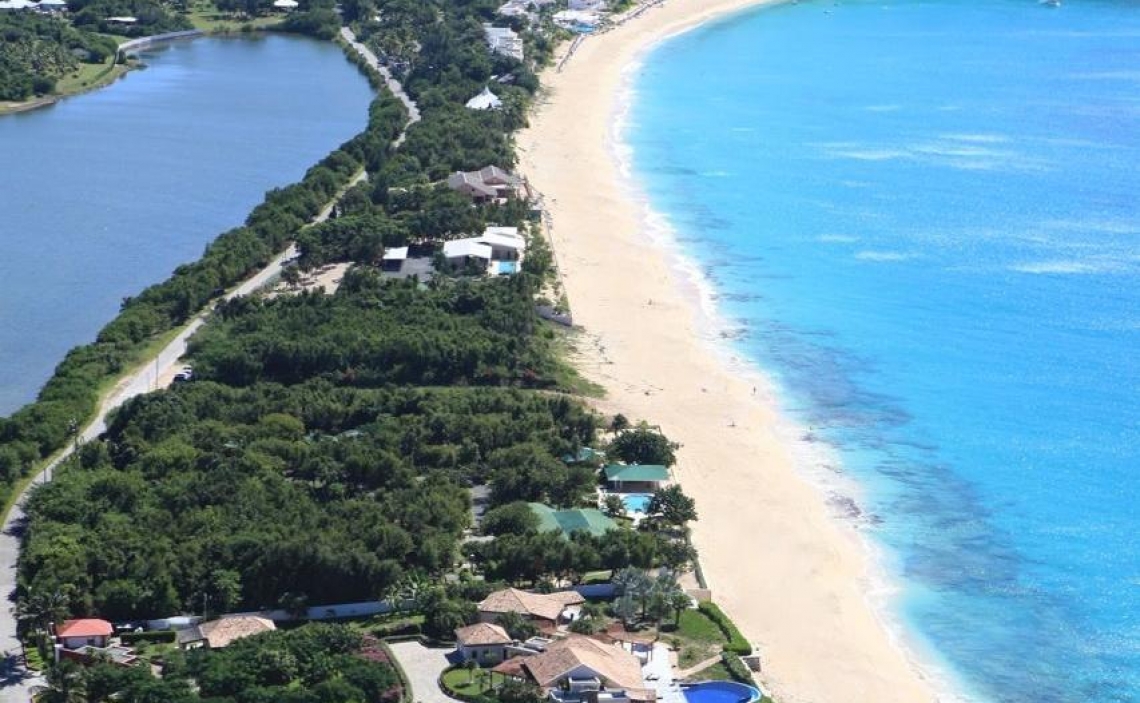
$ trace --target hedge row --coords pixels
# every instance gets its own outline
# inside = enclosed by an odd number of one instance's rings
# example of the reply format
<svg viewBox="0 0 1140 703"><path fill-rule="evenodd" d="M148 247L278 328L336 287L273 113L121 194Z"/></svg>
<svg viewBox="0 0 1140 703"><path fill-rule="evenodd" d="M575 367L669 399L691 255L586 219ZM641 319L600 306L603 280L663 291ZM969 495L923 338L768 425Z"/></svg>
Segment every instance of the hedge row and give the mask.
<svg viewBox="0 0 1140 703"><path fill-rule="evenodd" d="M164 631L149 631L124 633L119 637L124 645L132 645L140 642L155 643L171 643L175 641L177 633L171 629Z"/></svg>
<svg viewBox="0 0 1140 703"><path fill-rule="evenodd" d="M717 624L729 642L723 647L725 651L744 656L752 653L752 648L750 644L743 636L732 621L723 612L713 601L702 601L699 605L699 610Z"/></svg>
<svg viewBox="0 0 1140 703"><path fill-rule="evenodd" d="M723 664L732 678L738 682L752 686L757 686L750 669L744 663L739 655L731 652L726 651L721 654Z"/></svg>

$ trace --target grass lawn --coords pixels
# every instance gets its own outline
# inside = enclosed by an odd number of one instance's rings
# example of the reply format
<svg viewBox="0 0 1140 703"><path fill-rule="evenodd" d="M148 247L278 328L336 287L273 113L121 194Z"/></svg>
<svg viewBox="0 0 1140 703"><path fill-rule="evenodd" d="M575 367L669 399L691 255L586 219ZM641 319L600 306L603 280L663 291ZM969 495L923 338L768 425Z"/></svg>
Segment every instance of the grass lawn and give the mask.
<svg viewBox="0 0 1140 703"><path fill-rule="evenodd" d="M683 669L688 668L719 653L727 641L719 627L710 619L698 610L689 609L682 612L679 627L671 631L663 627L662 637L667 641L675 642L679 649L679 666Z"/></svg>
<svg viewBox="0 0 1140 703"><path fill-rule="evenodd" d="M262 28L277 24L282 20L281 16L274 15L262 17L248 18L240 18L220 11L213 3L206 0L198 0L191 5L188 16L194 27L210 33L242 31L243 27Z"/></svg>
<svg viewBox="0 0 1140 703"><path fill-rule="evenodd" d="M490 681L490 676L481 676L479 669L469 671L460 667L446 670L442 676L443 682L452 690L465 696L486 695L493 695L493 690L481 684Z"/></svg>
<svg viewBox="0 0 1140 703"><path fill-rule="evenodd" d="M734 680L723 662L718 662L688 678L694 682L710 680Z"/></svg>
<svg viewBox="0 0 1140 703"><path fill-rule="evenodd" d="M68 95L80 92L108 84L127 71L129 67L114 64L114 57L110 57L106 62L99 64L81 63L77 70L62 77L57 81L55 93L61 95Z"/></svg>

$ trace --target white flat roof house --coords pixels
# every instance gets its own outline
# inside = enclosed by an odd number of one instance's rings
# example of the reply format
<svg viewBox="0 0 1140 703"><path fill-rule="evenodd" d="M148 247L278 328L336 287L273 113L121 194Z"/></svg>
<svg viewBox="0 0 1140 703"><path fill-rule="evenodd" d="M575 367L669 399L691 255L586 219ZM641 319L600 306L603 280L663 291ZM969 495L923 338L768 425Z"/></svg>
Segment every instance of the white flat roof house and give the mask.
<svg viewBox="0 0 1140 703"><path fill-rule="evenodd" d="M526 248L525 240L518 232L517 227L501 227L493 226L487 228L481 236L475 240L488 245L492 248L492 257L497 260L513 260L520 259Z"/></svg>
<svg viewBox="0 0 1140 703"><path fill-rule="evenodd" d="M520 60L524 60L523 39L509 27L495 27L489 24L483 25L488 46L492 52Z"/></svg>
<svg viewBox="0 0 1140 703"><path fill-rule="evenodd" d="M453 263L460 262L469 258L476 258L490 261L492 257L492 248L477 238L467 238L444 242L443 251L444 257Z"/></svg>

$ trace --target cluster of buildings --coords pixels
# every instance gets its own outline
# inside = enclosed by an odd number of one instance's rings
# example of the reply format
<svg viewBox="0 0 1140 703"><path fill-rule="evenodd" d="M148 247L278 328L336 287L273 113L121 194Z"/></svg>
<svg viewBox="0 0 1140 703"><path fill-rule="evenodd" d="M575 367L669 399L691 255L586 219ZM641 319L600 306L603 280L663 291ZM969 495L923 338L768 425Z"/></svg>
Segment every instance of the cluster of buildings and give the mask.
<svg viewBox="0 0 1140 703"><path fill-rule="evenodd" d="M68 8L66 0L40 0L38 3L31 0L0 0L0 11L33 11L48 14L55 14L65 12Z"/></svg>
<svg viewBox="0 0 1140 703"><path fill-rule="evenodd" d="M491 594L478 605L479 622L456 630L456 658L486 667L494 674L530 681L541 688L555 701L580 701L586 703L624 703L656 700L655 688L646 682L642 667L652 656L652 645L644 640L627 634L587 636L566 632L563 626L579 617L583 597L574 591L540 594L509 588ZM515 613L531 622L541 634L523 641L515 639L496 621L505 613Z"/></svg>
<svg viewBox="0 0 1140 703"><path fill-rule="evenodd" d="M110 621L96 618L69 619L55 628L55 660L70 659L83 663L104 659L123 666L130 666L140 662L139 658L132 648L123 644ZM174 639L181 649L202 648L221 649L242 638L275 630L276 626L272 620L258 616L236 615L205 622L198 622L188 619L185 627L176 631Z"/></svg>

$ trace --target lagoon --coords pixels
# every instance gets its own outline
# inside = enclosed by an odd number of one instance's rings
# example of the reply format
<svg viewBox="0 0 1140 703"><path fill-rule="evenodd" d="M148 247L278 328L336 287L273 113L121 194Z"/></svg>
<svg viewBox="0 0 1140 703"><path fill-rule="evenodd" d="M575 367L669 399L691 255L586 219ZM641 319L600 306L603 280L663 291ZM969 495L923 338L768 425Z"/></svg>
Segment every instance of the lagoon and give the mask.
<svg viewBox="0 0 1140 703"><path fill-rule="evenodd" d="M70 98L44 109L0 117L0 413L8 414L32 399L70 347L92 341L98 330L116 314L122 299L166 278L176 266L195 260L219 233L241 224L267 190L300 180L306 170L365 126L372 93L367 81L334 44L291 36L269 35L237 38L204 38L147 50L141 57L147 66L107 88Z"/></svg>

